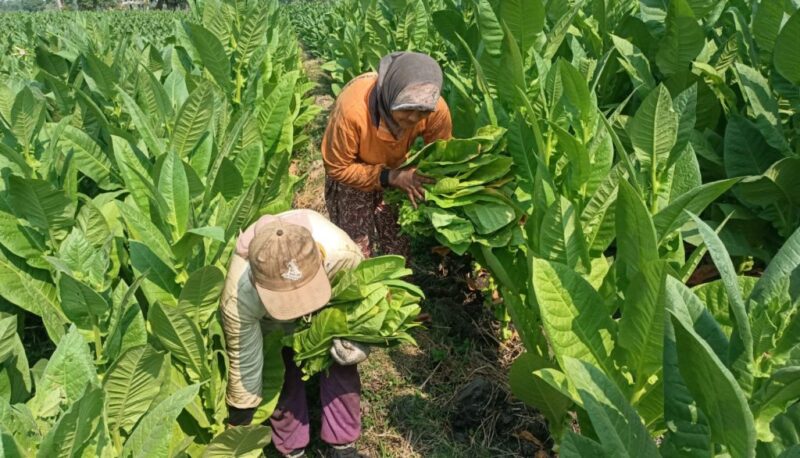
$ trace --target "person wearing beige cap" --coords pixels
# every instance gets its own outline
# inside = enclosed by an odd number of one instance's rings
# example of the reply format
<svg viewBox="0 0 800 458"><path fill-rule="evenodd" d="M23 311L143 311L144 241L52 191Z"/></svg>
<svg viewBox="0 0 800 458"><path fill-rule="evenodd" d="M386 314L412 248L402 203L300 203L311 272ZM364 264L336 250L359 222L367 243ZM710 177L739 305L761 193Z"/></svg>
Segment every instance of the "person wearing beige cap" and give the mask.
<svg viewBox="0 0 800 458"><path fill-rule="evenodd" d="M229 359L229 376L226 396L230 426L250 424L256 408L262 400L263 331L273 325L291 327L294 320L323 308L329 301L332 294L330 280L339 270L355 268L363 258L360 248L346 233L321 215L311 210L292 210L281 214L264 216L240 234L230 265L220 305ZM369 349L359 344L336 339L331 353L335 363L320 379L320 394L322 405L321 439L332 446L331 456L355 458L361 456L353 445L361 433L360 402L360 380L356 365L368 357ZM310 440L308 411L301 371L294 365L292 349L287 347L282 349L285 368L284 383L276 409L270 420L273 430L272 441L278 451L288 457L301 457Z"/></svg>

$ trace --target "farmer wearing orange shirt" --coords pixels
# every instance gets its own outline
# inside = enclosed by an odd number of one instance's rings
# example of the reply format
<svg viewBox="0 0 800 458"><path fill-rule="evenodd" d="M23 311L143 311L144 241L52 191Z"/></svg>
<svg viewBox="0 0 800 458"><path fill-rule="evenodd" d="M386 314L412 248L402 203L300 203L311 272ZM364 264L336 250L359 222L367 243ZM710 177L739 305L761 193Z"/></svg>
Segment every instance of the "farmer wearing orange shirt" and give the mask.
<svg viewBox="0 0 800 458"><path fill-rule="evenodd" d="M388 188L396 188L404 192L415 206L425 198L423 185L433 181L417 174L414 167L401 168L414 141L420 137L427 143L451 137L452 125L448 106L440 97L443 78L439 64L429 56L417 53L400 52L387 55L381 60L378 72L361 75L346 85L337 100L322 142L322 154L327 174L325 190L326 205L332 222L344 230L360 247L365 257L371 257L378 248L381 252L409 256L409 239L399 234L396 209L386 205L383 199L383 191Z"/></svg>

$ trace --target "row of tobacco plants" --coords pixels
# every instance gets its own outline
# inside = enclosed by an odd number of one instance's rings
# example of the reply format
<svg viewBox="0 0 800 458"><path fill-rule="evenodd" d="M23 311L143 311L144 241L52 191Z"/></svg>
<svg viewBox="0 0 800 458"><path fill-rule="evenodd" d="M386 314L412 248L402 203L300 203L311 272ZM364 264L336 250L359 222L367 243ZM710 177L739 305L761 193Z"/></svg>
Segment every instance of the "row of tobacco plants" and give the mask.
<svg viewBox="0 0 800 458"><path fill-rule="evenodd" d="M229 254L238 231L260 214L288 209L298 179L288 173L291 150L307 140L301 130L318 112L305 94L311 87L304 74L294 29L275 1L196 1L188 15L117 14L16 16L13 24L0 20L13 33L0 60L0 292L0 454L7 456L246 456L260 453L270 436L265 425L224 430L226 361L223 333L216 312ZM43 353L29 344L37 329L56 345L48 359L32 360ZM125 22L136 27L136 34L122 33L116 28Z"/></svg>
<svg viewBox="0 0 800 458"><path fill-rule="evenodd" d="M381 55L400 49L428 52L442 63L446 78L444 94L451 107L456 137L478 137L438 144L425 149L415 160L447 182L429 189L427 202L418 209L403 208L403 223L410 232L426 231L458 253L466 251L492 272L527 352L515 362L509 377L513 392L546 415L562 456L792 456L800 451L800 315L797 311L800 294L800 142L798 128L800 101L800 14L797 3L779 0L739 1L525 0L348 0L333 7L323 21L333 38L319 44L335 93L353 76L376 67ZM493 176L486 165L512 162L513 182L506 179L501 165ZM486 125L505 132L486 146ZM478 153L483 149L495 158L484 160ZM575 417L581 433L568 426Z"/></svg>

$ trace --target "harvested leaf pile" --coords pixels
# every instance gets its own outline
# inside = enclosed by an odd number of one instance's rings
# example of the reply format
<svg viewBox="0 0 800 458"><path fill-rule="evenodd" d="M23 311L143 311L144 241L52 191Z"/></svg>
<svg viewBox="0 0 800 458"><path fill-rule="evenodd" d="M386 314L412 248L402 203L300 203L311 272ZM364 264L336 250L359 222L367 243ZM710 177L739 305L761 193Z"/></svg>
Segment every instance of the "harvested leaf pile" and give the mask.
<svg viewBox="0 0 800 458"><path fill-rule="evenodd" d="M476 136L468 139L455 139L431 143L410 158L406 165L416 166L419 174L436 179L436 184L426 185L425 201L416 209L405 199L401 199L399 192L393 192L389 199L402 201L399 222L405 232L414 235L433 235L441 243L459 254L465 253L473 242L492 247L507 246L516 235L521 236L518 222L520 215L513 199L515 185L512 170L513 159L505 153L504 140L505 128L489 126L479 130Z"/></svg>
<svg viewBox="0 0 800 458"><path fill-rule="evenodd" d="M400 256L383 256L366 260L353 270L340 272L333 281L333 293L330 305L301 322L292 334L285 337L284 344L292 347L295 353L294 360L302 370L306 378L325 370L332 364L330 350L334 338L340 338L373 346L389 347L405 342L416 344L408 331L417 325L415 319L420 311L419 302L425 295L418 287L401 279L410 275L412 271L405 267L405 259Z"/></svg>

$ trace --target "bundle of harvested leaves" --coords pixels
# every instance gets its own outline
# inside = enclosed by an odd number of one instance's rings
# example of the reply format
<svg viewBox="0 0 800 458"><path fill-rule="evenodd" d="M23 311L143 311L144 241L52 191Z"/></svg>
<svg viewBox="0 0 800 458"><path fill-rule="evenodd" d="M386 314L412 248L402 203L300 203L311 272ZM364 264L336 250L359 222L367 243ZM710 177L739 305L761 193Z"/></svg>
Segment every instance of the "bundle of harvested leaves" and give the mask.
<svg viewBox="0 0 800 458"><path fill-rule="evenodd" d="M401 256L382 256L366 260L353 270L339 272L332 282L333 290L331 302L327 307L303 320L292 333L284 338L284 345L292 347L295 353L294 359L306 378L325 370L332 364L330 349L334 338L340 338L373 346L389 347L403 342L416 343L408 331L417 325L415 319L420 311L419 302L425 295L418 287L401 279L410 275L412 271L405 267L405 259Z"/></svg>
<svg viewBox="0 0 800 458"><path fill-rule="evenodd" d="M521 231L517 223L521 215L513 199L515 186L512 169L513 160L505 151L503 140L505 129L491 125L479 130L475 137L434 142L421 149L407 161L406 166L416 166L418 174L436 179L436 184L426 185L425 201L416 209L396 191L388 198L393 201L402 201L399 222L404 232L414 235L433 235L438 241L458 254L464 254L474 242L492 247L507 246L515 236L521 237Z"/></svg>

